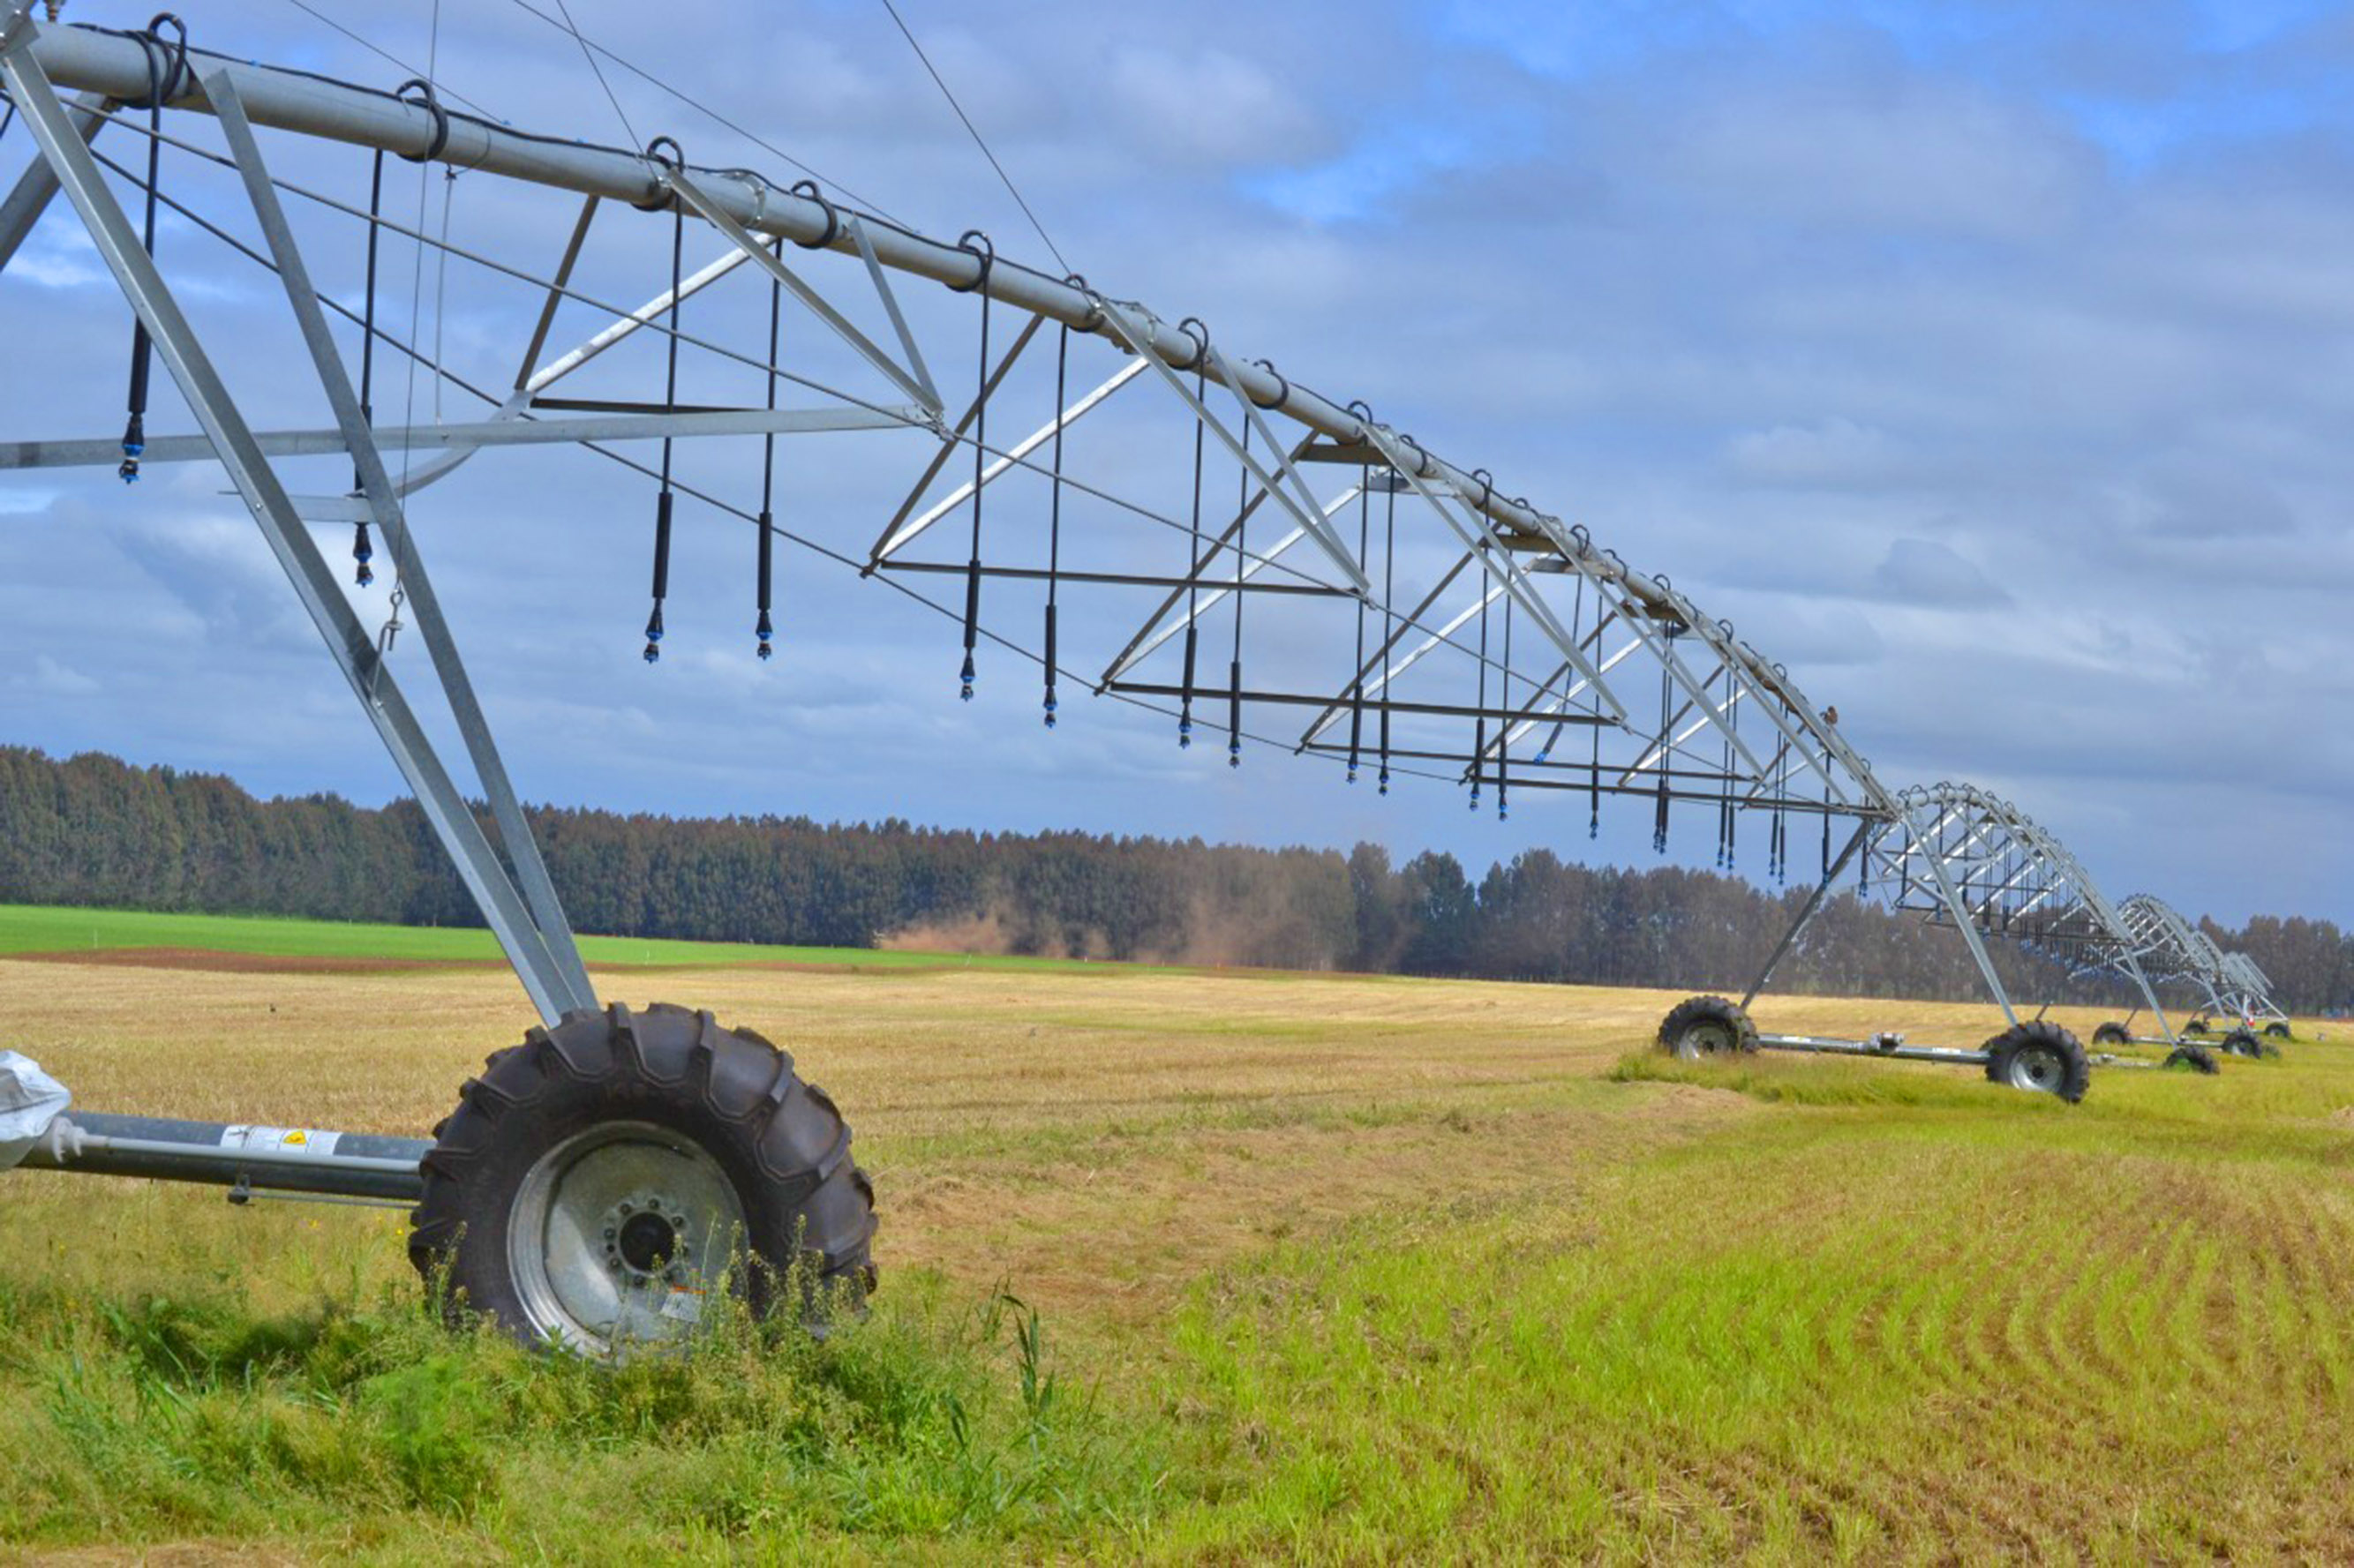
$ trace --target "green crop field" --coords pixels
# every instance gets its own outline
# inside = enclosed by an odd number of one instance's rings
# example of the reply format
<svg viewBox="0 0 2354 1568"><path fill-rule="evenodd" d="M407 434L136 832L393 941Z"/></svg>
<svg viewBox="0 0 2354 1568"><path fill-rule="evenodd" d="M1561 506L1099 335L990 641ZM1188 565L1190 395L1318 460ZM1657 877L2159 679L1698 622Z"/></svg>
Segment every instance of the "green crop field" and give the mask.
<svg viewBox="0 0 2354 1568"><path fill-rule="evenodd" d="M693 1354L600 1370L430 1326L396 1213L279 1202L232 1209L216 1191L27 1171L0 1186L0 1552L293 1559L1243 1560L2312 1560L2354 1555L2354 1050L2306 1023L2277 1062L2227 1061L2220 1077L2101 1068L2080 1107L1998 1088L1963 1069L1770 1055L1725 1065L1677 1064L1641 1049L1673 994L1598 989L1136 970L1107 988L1058 969L986 965L764 967L729 953L608 978L619 1000L697 1003L782 1042L845 1108L879 1193L882 1282L870 1316L814 1342L796 1327L722 1322ZM302 956L450 958L476 933L400 933L371 948L356 928L197 924L122 916L146 959L55 957L83 912L3 915L0 967L0 1042L43 1059L90 1108L418 1133L448 1110L460 1081L532 1022L510 978L492 968L306 969ZM1998 1022L1987 1007L1767 998L1762 1022L1796 1032L1905 1026L1920 1040L1975 1044ZM209 943L288 960L223 968L183 952Z"/></svg>
<svg viewBox="0 0 2354 1568"><path fill-rule="evenodd" d="M0 955L171 949L215 954L408 963L501 963L500 948L487 929L426 927L266 916L241 916L0 904ZM578 938L585 960L602 967L704 967L746 963L848 965L885 969L975 965L1073 969L1101 968L1080 961L897 951L586 936Z"/></svg>

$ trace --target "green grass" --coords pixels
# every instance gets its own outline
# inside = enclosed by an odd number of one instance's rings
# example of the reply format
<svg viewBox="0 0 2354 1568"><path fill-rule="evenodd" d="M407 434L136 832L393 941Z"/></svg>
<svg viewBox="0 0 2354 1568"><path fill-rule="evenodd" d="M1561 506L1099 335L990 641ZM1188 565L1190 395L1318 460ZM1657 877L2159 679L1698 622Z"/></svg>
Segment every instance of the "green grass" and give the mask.
<svg viewBox="0 0 2354 1568"><path fill-rule="evenodd" d="M501 950L488 930L249 916L0 904L0 954L143 948L175 948L227 954L422 962L498 961ZM1054 971L1096 971L1107 966L1071 960L592 936L578 938L584 959L593 964L647 967L687 967L779 962L891 969L975 966Z"/></svg>
<svg viewBox="0 0 2354 1568"><path fill-rule="evenodd" d="M1299 1091L1239 1099L1229 1077L1149 1096L1125 1075L1182 1044L1037 986L1036 1017L1062 1019L1049 1116L1009 1118L989 1106L860 1141L883 1192L883 1287L872 1314L813 1340L792 1325L726 1320L693 1352L603 1371L438 1328L407 1268L398 1218L271 1203L233 1213L207 1193L34 1173L13 1178L0 1276L0 1551L166 1548L394 1561L552 1560L1775 1561L2354 1561L2354 1052L2329 1042L2200 1075L2101 1068L2081 1107L1998 1088L1973 1070L1785 1054L1699 1064L1620 1051L1643 1027L1560 1023L1621 998L1400 981L1316 994L1245 1030L1249 1056L1362 1052ZM957 1226L1021 1245L1055 1236L1086 1257L1048 1318L1005 1298L1040 1295L989 1250L960 1277L906 1257ZM1502 1035L1585 1030L1583 1057L1542 1047L1447 1073L1442 1045L1495 1007ZM1153 1285L1191 1210L1242 1194L1247 1234ZM1007 1049L966 1015L997 982L978 975L955 992L942 1056ZM1329 1097L1376 1056L1415 1067L1382 1094ZM1319 1221L1284 1161L1313 1159L1307 1181L1355 1198ZM1232 1049L1219 991L1195 1040ZM490 977L396 976L392 990L469 986ZM1372 1009L1314 1031L1327 1005Z"/></svg>
<svg viewBox="0 0 2354 1568"><path fill-rule="evenodd" d="M1154 1519L1167 1472L1148 1446L1108 1422L1088 1392L1060 1381L1034 1314L1009 1297L958 1307L932 1280L907 1280L871 1319L836 1324L821 1342L794 1324L725 1320L689 1354L643 1360L615 1369L529 1355L493 1333L452 1334L431 1323L402 1292L367 1300L354 1283L294 1313L263 1313L231 1284L179 1298L72 1294L24 1286L0 1287L10 1400L0 1422L0 1540L37 1548L75 1542L272 1538L319 1554L450 1562L492 1551L570 1561L719 1556L735 1544L803 1561L920 1542L969 1553Z"/></svg>

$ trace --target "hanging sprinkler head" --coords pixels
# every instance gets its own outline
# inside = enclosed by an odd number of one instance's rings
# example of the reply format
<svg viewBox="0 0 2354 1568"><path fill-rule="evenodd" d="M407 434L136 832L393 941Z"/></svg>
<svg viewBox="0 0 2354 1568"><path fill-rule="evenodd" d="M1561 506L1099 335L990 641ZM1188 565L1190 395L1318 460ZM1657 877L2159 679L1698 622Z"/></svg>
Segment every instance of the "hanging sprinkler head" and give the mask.
<svg viewBox="0 0 2354 1568"><path fill-rule="evenodd" d="M660 657L660 643L663 636L663 613L658 602L652 610L645 630L646 641L642 657L649 665L657 662Z"/></svg>
<svg viewBox="0 0 2354 1568"><path fill-rule="evenodd" d="M129 417L122 441L123 459L118 469L118 476L124 483L135 483L141 476L141 461L144 448L143 414L133 413Z"/></svg>
<svg viewBox="0 0 2354 1568"><path fill-rule="evenodd" d="M768 609L762 609L758 613L756 628L757 648L758 657L763 661L772 659L774 651L771 645L774 630L770 615Z"/></svg>

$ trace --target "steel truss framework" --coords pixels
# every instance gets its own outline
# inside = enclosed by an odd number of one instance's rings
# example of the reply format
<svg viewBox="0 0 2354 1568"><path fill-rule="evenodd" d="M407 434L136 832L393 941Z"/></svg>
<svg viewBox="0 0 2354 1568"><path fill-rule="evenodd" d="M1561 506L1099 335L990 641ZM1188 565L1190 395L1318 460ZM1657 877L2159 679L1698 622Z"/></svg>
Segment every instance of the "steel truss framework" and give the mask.
<svg viewBox="0 0 2354 1568"><path fill-rule="evenodd" d="M38 152L0 209L0 267L59 193L71 204L202 428L146 440L140 462L220 461L545 1018L596 1000L432 586L408 513L417 494L488 450L569 443L663 483L648 658L658 652L673 492L758 529L764 640L769 550L778 537L844 558L755 511L672 479L672 443L791 436L893 431L930 449L888 520L853 564L963 623L968 693L978 651L1015 652L1041 665L1050 725L1059 683L1172 713L1182 734L1266 740L1377 776L1438 777L1505 806L1513 789L1584 793L1591 829L1606 794L1650 800L1662 843L1672 809L1715 819L1720 863L1731 864L1739 820L1769 817L1768 864L1788 866L1797 822L1820 823L1822 881L1800 924L1854 857L1893 899L1962 933L1995 1000L2017 1021L1983 938L2010 936L2074 966L2116 967L2158 1005L2123 924L2073 857L2011 806L1963 786L1893 793L1790 675L1657 575L1640 574L1587 534L1431 452L1358 404L1339 405L1214 342L1207 328L1001 259L978 234L949 245L753 173L689 165L663 138L642 154L534 135L444 109L419 84L391 94L108 30L39 25L27 0L0 0L0 76ZM488 391L318 288L287 198L403 238L535 288L542 302L509 387ZM274 430L252 428L124 207L117 188L164 203L278 277L332 424ZM503 262L274 177L259 132L267 129L568 195L581 203L551 267ZM493 843L412 711L389 647L366 627L312 533L317 523L366 524L383 537L498 833ZM718 249L631 309L595 300L573 283L603 211L647 210ZM688 332L680 307L734 276L754 280L873 389L863 393L783 365L775 347L743 349ZM122 111L161 81L174 153L235 174L246 210L210 219L101 153L100 132L155 133ZM1162 422L1191 448L1191 498L1140 503L1086 468L1077 450L1108 408ZM376 422L338 346L336 319L486 405L479 417L419 426ZM642 334L664 346L673 372L658 401L559 395L559 387ZM677 386L682 349L698 365L765 372L766 403L687 401ZM121 442L81 439L0 444L0 469L117 463ZM991 409L1043 381L1051 345L1052 414L1008 442ZM899 292L911 281L976 297L980 353L936 305ZM284 468L320 455L350 460L350 488L305 492ZM1008 486L1023 487L1018 545L983 531L983 503ZM1324 628L1269 654L1244 646L1245 607L1260 622ZM588 308L603 323L567 352L546 353L559 309ZM1014 631L1007 607L1015 584L1047 594L1036 638ZM971 398L944 393L935 366L978 364ZM942 577L960 588L962 612L909 586ZM1079 628L1104 638L1101 662L1072 655ZM618 449L659 442L660 471ZM1226 659L1201 647L1233 629ZM779 408L779 387L815 403ZM1127 447L1097 465L1123 474Z"/></svg>
<svg viewBox="0 0 2354 1568"><path fill-rule="evenodd" d="M2243 954L2225 951L2166 902L2147 893L2131 895L2119 906L2119 915L2136 942L2136 957L2154 980L2181 984L2200 999L2197 1011L2249 1021L2286 1022L2286 1015L2272 999L2270 982L2257 965Z"/></svg>

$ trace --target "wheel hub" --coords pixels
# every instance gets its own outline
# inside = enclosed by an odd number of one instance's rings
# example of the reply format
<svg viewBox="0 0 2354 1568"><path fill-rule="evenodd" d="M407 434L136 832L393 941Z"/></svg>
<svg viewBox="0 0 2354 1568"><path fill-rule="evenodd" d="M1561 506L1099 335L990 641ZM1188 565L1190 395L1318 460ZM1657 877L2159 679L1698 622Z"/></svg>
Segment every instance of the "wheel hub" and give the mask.
<svg viewBox="0 0 2354 1568"><path fill-rule="evenodd" d="M1703 1022L1688 1026L1679 1040L1676 1055L1688 1059L1708 1056L1729 1051L1733 1043L1731 1031L1714 1022Z"/></svg>
<svg viewBox="0 0 2354 1568"><path fill-rule="evenodd" d="M610 1122L579 1132L540 1157L520 1185L508 1217L509 1264L523 1308L542 1339L600 1356L685 1338L701 1319L705 1293L722 1287L744 1230L743 1208L732 1183L712 1157L694 1140L650 1123Z"/></svg>
<svg viewBox="0 0 2354 1568"><path fill-rule="evenodd" d="M2064 1063L2058 1053L2045 1048L2029 1047L2015 1052L2011 1059L2009 1075L2013 1087L2036 1092L2057 1093L2064 1075Z"/></svg>
<svg viewBox="0 0 2354 1568"><path fill-rule="evenodd" d="M687 1232L684 1214L666 1213L660 1196L642 1195L633 1201L624 1201L609 1215L604 1235L608 1261L641 1279L667 1275L687 1253Z"/></svg>

